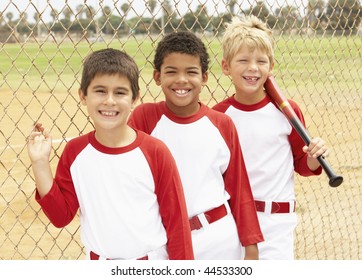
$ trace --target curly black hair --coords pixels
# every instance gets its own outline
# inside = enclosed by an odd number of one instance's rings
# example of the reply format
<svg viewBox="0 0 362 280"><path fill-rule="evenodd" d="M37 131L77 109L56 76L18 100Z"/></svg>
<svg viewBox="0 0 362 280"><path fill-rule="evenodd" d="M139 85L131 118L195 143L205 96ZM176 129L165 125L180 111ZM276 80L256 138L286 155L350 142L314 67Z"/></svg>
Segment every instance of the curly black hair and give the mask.
<svg viewBox="0 0 362 280"><path fill-rule="evenodd" d="M167 34L158 44L154 58L154 67L157 71L161 71L161 66L166 56L172 53L180 53L195 56L200 58L202 73L206 73L208 71L209 57L208 53L204 44L194 33L185 31L180 31Z"/></svg>

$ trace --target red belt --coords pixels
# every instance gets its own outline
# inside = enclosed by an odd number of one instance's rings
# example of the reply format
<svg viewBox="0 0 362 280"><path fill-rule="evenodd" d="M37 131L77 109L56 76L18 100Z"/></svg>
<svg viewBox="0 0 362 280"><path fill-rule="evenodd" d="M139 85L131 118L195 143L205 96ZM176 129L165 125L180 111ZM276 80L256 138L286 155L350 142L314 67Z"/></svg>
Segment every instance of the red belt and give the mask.
<svg viewBox="0 0 362 280"><path fill-rule="evenodd" d="M90 251L90 260L99 260L100 258L100 256L92 251ZM146 256L136 259L138 260L148 260L148 256L147 255ZM112 260L108 258L107 258L106 260Z"/></svg>
<svg viewBox="0 0 362 280"><path fill-rule="evenodd" d="M224 204L216 208L210 210L203 213L205 217L209 224L210 224L222 218L227 215L227 210ZM201 222L198 216L195 216L190 219L189 220L191 230L197 230L202 228L203 227Z"/></svg>
<svg viewBox="0 0 362 280"><path fill-rule="evenodd" d="M295 212L296 203L294 200L294 205L292 210L291 212L290 206L290 202L271 202L271 214L278 213L288 213ZM259 201L255 200L255 202L256 210L259 212L265 212L266 204L267 203L263 201Z"/></svg>

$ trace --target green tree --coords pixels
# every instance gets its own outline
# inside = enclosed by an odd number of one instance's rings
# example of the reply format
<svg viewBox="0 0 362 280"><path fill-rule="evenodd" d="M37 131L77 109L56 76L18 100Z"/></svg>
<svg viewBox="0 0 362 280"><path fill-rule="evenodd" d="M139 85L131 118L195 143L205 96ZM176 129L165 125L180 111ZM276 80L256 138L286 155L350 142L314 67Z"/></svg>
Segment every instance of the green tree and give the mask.
<svg viewBox="0 0 362 280"><path fill-rule="evenodd" d="M12 38L11 40L10 36L12 32L11 28L9 26L6 22L2 13L0 13L0 41L1 43L12 42Z"/></svg>
<svg viewBox="0 0 362 280"><path fill-rule="evenodd" d="M36 34L38 37L39 39L39 35L40 37L42 31L41 20L41 15L37 12L36 12L33 17L35 21L36 33Z"/></svg>
<svg viewBox="0 0 362 280"><path fill-rule="evenodd" d="M85 37L88 37L92 35L96 32L96 27L93 21L93 16L91 12L90 14L89 6L87 5L80 4L76 6L76 10L75 19L72 24L69 30L73 33L76 33L81 34Z"/></svg>
<svg viewBox="0 0 362 280"><path fill-rule="evenodd" d="M102 32L105 34L111 34L114 30L114 29L110 23L110 18L112 14L112 11L110 7L109 6L105 6L103 7L102 8L102 15L99 21L99 23L101 27Z"/></svg>
<svg viewBox="0 0 362 280"><path fill-rule="evenodd" d="M349 34L357 30L361 22L362 12L362 7L359 0L329 0L327 5L326 16L329 20L328 29L340 31L345 34Z"/></svg>
<svg viewBox="0 0 362 280"><path fill-rule="evenodd" d="M121 8L122 12L123 12L124 18L126 18L129 12L131 7L128 3L123 3L125 4L122 4L120 8Z"/></svg>
<svg viewBox="0 0 362 280"><path fill-rule="evenodd" d="M309 0L308 2L306 14L306 19L308 23L308 27L315 29L318 29L320 26L322 18L324 14L325 6L325 2L322 0Z"/></svg>
<svg viewBox="0 0 362 280"><path fill-rule="evenodd" d="M12 12L7 12L9 13L6 13L7 22L9 26L12 26L12 22L14 15Z"/></svg>
<svg viewBox="0 0 362 280"><path fill-rule="evenodd" d="M284 22L283 26L283 30L288 30L288 31L294 28L298 27L299 23L301 22L299 16L298 12L296 7L287 5L287 6L281 8L280 12L280 16L279 19Z"/></svg>
<svg viewBox="0 0 362 280"><path fill-rule="evenodd" d="M31 27L28 21L28 14L25 12L21 12L20 14L19 21L17 29L18 33L24 35L29 34L31 31Z"/></svg>
<svg viewBox="0 0 362 280"><path fill-rule="evenodd" d="M157 0L148 0L146 3L147 8L150 12L151 14L151 18L148 22L148 20L144 23L147 25L148 23L148 27L151 32L151 33L155 33L157 29L157 24L155 24L155 20L154 13L157 6Z"/></svg>
<svg viewBox="0 0 362 280"><path fill-rule="evenodd" d="M95 11L94 7L93 7L89 5L87 5L85 10L84 12L86 16L86 18L93 20L94 20L94 16L96 15L96 11Z"/></svg>
<svg viewBox="0 0 362 280"><path fill-rule="evenodd" d="M123 3L120 7L123 13L123 18L122 23L119 28L118 31L125 34L129 33L129 25L126 19L130 10L131 10L131 6L127 3Z"/></svg>
<svg viewBox="0 0 362 280"><path fill-rule="evenodd" d="M253 6L248 10L245 11L246 14L251 14L257 17L261 20L265 22L272 28L282 28L285 22L285 20L278 17L277 17L273 14L271 12L263 1L258 1L255 6ZM276 10L275 14L280 14L280 9L276 9Z"/></svg>
<svg viewBox="0 0 362 280"><path fill-rule="evenodd" d="M94 33L99 34L100 32L98 28L98 19L95 18L96 14L96 12L95 8L90 5L85 5L84 13L86 18L89 22L87 26L87 32L90 33Z"/></svg>
<svg viewBox="0 0 362 280"><path fill-rule="evenodd" d="M57 10L52 7L51 8L50 15L52 19L53 20L49 23L48 24L49 27L48 27L50 31L55 32L64 32L64 28L63 28L58 20L58 16L59 14Z"/></svg>
<svg viewBox="0 0 362 280"><path fill-rule="evenodd" d="M109 6L105 6L102 10L103 16L107 18L109 18L111 16L112 12L111 8Z"/></svg>
<svg viewBox="0 0 362 280"><path fill-rule="evenodd" d="M50 15L52 19L53 22L57 21L58 15L57 9L56 11L52 6L52 10L50 11Z"/></svg>
<svg viewBox="0 0 362 280"><path fill-rule="evenodd" d="M63 17L64 18L60 20L60 24L63 28L65 30L69 30L71 25L72 25L71 18L72 14L72 10L67 6L66 5L62 11Z"/></svg>
<svg viewBox="0 0 362 280"><path fill-rule="evenodd" d="M196 10L195 13L197 26L196 27L196 31L204 31L208 28L209 18L207 11L207 8L205 4L201 4L199 5L198 5Z"/></svg>
<svg viewBox="0 0 362 280"><path fill-rule="evenodd" d="M84 9L84 5L80 4L76 6L76 17L79 19L81 19L85 17Z"/></svg>
<svg viewBox="0 0 362 280"><path fill-rule="evenodd" d="M171 5L169 0L163 0L161 4L162 11L161 20L161 33L170 32L173 30L171 22L172 21L173 9L172 5Z"/></svg>
<svg viewBox="0 0 362 280"><path fill-rule="evenodd" d="M72 21L71 20L72 12L72 10L67 6L66 5L62 12L65 20L68 22Z"/></svg>
<svg viewBox="0 0 362 280"><path fill-rule="evenodd" d="M267 21L270 14L270 12L268 8L264 2L265 1L258 1L255 6L251 7L250 11L249 13L257 17L263 21Z"/></svg>
<svg viewBox="0 0 362 280"><path fill-rule="evenodd" d="M153 16L155 8L157 7L157 0L148 0L146 3L146 5L150 12L152 16Z"/></svg>
<svg viewBox="0 0 362 280"><path fill-rule="evenodd" d="M227 12L226 13L213 17L212 22L212 29L214 34L223 34L223 33L225 30L225 23L231 22L232 18L231 14Z"/></svg>
<svg viewBox="0 0 362 280"><path fill-rule="evenodd" d="M226 5L227 9L233 17L234 14L235 16L235 5L237 4L237 0L226 0Z"/></svg>
<svg viewBox="0 0 362 280"><path fill-rule="evenodd" d="M182 30L203 31L208 28L209 18L207 11L207 7L203 4L199 4L194 12L191 11L184 15L183 18L183 25L180 26L181 31Z"/></svg>

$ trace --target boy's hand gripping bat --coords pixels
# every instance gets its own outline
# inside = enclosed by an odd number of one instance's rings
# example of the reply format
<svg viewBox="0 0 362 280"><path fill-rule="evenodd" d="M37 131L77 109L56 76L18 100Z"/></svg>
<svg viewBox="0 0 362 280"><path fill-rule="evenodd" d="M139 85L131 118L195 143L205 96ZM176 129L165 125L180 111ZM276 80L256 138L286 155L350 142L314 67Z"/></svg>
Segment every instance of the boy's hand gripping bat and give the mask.
<svg viewBox="0 0 362 280"><path fill-rule="evenodd" d="M311 137L306 129L301 122L286 98L283 94L281 90L278 86L273 76L269 76L265 82L264 87L267 93L274 101L279 107L282 112L306 144L307 146L311 141ZM340 185L343 181L343 177L336 174L328 163L323 156L320 156L317 158L320 164L327 175L329 179L329 185L332 187L336 187Z"/></svg>

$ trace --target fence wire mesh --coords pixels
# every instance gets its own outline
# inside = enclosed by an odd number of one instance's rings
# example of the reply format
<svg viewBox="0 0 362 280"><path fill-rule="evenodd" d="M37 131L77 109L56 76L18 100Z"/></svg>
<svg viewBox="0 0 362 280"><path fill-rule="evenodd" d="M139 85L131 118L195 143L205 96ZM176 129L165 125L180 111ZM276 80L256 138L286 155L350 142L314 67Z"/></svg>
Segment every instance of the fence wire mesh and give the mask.
<svg viewBox="0 0 362 280"><path fill-rule="evenodd" d="M152 61L155 47L163 35L174 30L190 30L198 34L207 45L211 59L210 79L201 96L202 101L211 106L233 94L230 80L221 73L220 67L221 59L220 40L226 22L230 21L232 15L253 14L266 21L273 29L277 44L274 74L285 94L299 103L305 115L310 135L318 135L326 139L332 151L329 161L336 171L344 176L344 183L338 188L329 188L327 177L323 175L315 178L296 178L297 210L299 220L295 242L297 259L360 259L362 255L362 187L362 168L361 105L362 91L361 82L362 72L361 55L362 51L361 0L309 0L295 1L270 0L266 1L234 0L183 1L179 0L121 1L116 0L100 1L2 0L0 4L0 234L0 259L83 259L84 252L79 235L79 216L67 227L58 229L51 225L34 200L35 184L26 150L26 138L35 121L41 121L50 131L54 140L51 164L54 169L65 143L69 138L80 135L93 128L78 101L77 91L80 80L81 63L85 56L96 49L111 47L125 50L136 59L141 75L142 102L163 100L163 96L152 79Z"/></svg>

